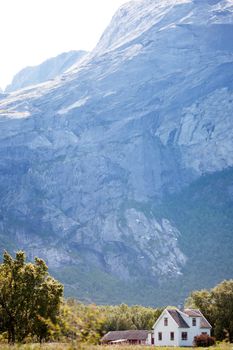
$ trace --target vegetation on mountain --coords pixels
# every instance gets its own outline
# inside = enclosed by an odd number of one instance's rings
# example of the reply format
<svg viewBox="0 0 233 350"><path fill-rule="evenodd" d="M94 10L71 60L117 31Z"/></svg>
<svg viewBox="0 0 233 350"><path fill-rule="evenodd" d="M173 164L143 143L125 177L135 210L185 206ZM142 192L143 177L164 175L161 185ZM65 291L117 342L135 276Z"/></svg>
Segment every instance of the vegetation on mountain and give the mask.
<svg viewBox="0 0 233 350"><path fill-rule="evenodd" d="M167 279L158 293L158 299L154 294L154 303L152 303L152 295L150 295L150 304L155 305L158 300L160 305L166 305L168 302L177 305L182 304L191 291L205 288L209 289L225 279L231 279L233 274L233 256L232 252L233 240L232 230L233 224L233 193L232 189L233 177L233 167L211 174L207 174L198 179L178 193L169 194L165 196L161 203L155 203L151 206L154 213L162 218L166 216L181 233L181 237L178 237L179 246L187 258L187 263L182 270L182 275L174 280Z"/></svg>
<svg viewBox="0 0 233 350"><path fill-rule="evenodd" d="M184 301L192 290L207 288L211 288L224 279L232 279L233 271L233 256L232 252L233 240L232 230L233 224L233 192L232 188L233 178L233 167L211 174L207 174L196 180L179 192L165 195L161 200L152 200L143 204L135 201L125 201L124 208L134 208L149 218L154 215L160 221L165 217L181 232L177 239L181 250L187 258L187 262L182 269L182 274L175 278L164 278L162 282L155 286L155 282L150 280L150 268L145 274L140 276L140 281L121 281L108 273L102 271L97 265L89 267L87 280L84 264L65 266L52 271L56 278L64 283L66 297L76 297L84 303L89 303L93 301L98 304L109 303L116 304L125 303L131 305L135 304L148 305L155 307L166 306L167 304L182 305ZM80 281L74 288L72 284L74 280ZM124 217L122 213L122 222Z"/></svg>

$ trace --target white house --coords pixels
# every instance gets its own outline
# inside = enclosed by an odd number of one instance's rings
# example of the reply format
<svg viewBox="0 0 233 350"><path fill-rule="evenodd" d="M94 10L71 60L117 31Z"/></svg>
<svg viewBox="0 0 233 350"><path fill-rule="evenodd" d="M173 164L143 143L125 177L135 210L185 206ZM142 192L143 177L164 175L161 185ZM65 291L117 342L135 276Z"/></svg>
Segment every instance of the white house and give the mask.
<svg viewBox="0 0 233 350"><path fill-rule="evenodd" d="M185 309L183 312L178 309L172 309L166 308L154 324L152 333L149 336L148 343L157 346L192 346L193 344L194 337L201 334L206 334L210 335L211 328L212 328L210 324L199 310L193 309Z"/></svg>

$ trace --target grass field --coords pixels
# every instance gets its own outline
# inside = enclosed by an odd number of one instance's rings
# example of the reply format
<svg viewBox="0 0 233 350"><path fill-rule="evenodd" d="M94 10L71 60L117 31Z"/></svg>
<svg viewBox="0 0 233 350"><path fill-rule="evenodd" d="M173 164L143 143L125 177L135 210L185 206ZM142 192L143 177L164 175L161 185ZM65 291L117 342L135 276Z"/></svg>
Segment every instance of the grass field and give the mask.
<svg viewBox="0 0 233 350"><path fill-rule="evenodd" d="M41 344L33 344L19 345L11 346L4 344L0 344L0 350L150 350L153 348L150 346L123 346L125 345L103 346L90 345L76 344L51 343ZM209 350L233 350L233 344L222 343L208 348ZM174 350L174 348L165 347L161 348L156 347L156 350ZM195 348L180 348L176 347L175 350L192 350ZM206 348L199 348L204 350L208 349Z"/></svg>

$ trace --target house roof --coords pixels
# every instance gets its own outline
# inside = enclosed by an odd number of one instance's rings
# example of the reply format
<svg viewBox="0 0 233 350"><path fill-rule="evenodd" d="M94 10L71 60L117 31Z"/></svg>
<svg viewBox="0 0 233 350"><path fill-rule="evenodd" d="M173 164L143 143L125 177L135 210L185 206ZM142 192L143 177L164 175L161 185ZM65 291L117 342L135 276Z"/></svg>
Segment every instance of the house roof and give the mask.
<svg viewBox="0 0 233 350"><path fill-rule="evenodd" d="M128 330L124 331L111 331L106 334L101 340L101 342L108 342L120 340L122 341L127 340L146 340L150 332L147 330Z"/></svg>
<svg viewBox="0 0 233 350"><path fill-rule="evenodd" d="M180 310L174 309L167 309L168 313L169 313L180 328L190 328L189 326L183 318L180 312L178 311Z"/></svg>
<svg viewBox="0 0 233 350"><path fill-rule="evenodd" d="M208 321L204 318L202 318L200 324L200 328L212 328L212 327Z"/></svg>
<svg viewBox="0 0 233 350"><path fill-rule="evenodd" d="M191 317L202 317L202 316L201 312L197 309L185 309L183 312L187 315Z"/></svg>
<svg viewBox="0 0 233 350"><path fill-rule="evenodd" d="M212 327L201 312L200 310L196 309L186 309L185 308L184 313L191 317L201 317L200 322L200 328L212 328Z"/></svg>

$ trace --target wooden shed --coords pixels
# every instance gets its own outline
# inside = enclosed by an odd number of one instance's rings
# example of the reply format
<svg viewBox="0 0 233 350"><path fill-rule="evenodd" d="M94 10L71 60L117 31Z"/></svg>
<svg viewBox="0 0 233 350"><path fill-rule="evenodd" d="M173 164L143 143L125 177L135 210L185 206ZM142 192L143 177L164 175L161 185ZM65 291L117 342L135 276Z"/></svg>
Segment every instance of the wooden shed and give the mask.
<svg viewBox="0 0 233 350"><path fill-rule="evenodd" d="M103 344L119 344L140 345L146 345L148 342L148 336L150 332L151 331L145 330L127 330L125 331L111 331L106 334L101 340L102 345Z"/></svg>

